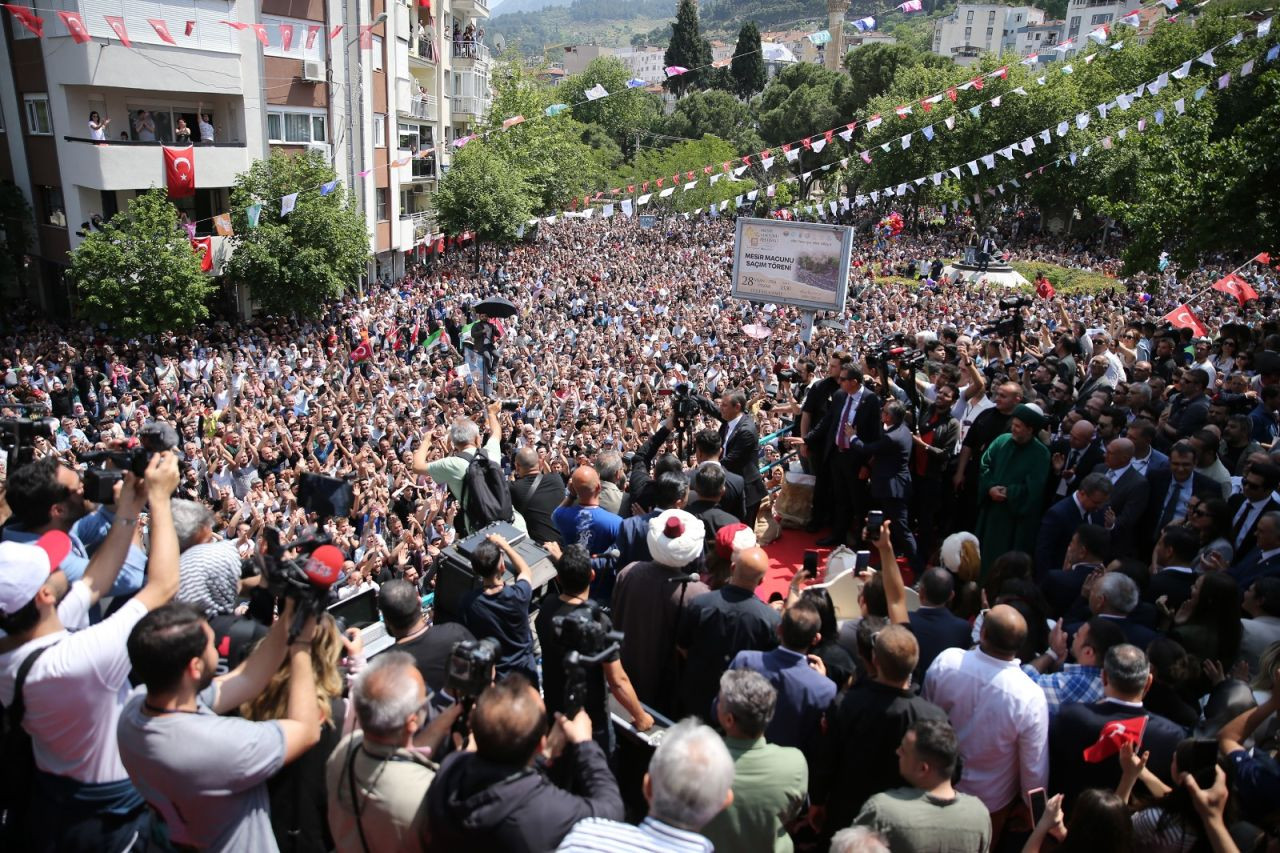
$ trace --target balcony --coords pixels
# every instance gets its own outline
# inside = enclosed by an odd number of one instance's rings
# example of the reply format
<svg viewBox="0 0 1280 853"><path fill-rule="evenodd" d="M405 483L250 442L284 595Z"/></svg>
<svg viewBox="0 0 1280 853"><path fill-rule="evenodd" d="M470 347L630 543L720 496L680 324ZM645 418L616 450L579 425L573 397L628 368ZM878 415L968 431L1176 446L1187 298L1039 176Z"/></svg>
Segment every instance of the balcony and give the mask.
<svg viewBox="0 0 1280 853"><path fill-rule="evenodd" d="M417 62L435 65L438 60L437 53L432 31L428 30L423 38L411 38L408 43L408 51L411 62Z"/></svg>
<svg viewBox="0 0 1280 853"><path fill-rule="evenodd" d="M427 157L425 158L416 158L411 161L411 181L416 182L435 180L437 177L437 171L434 157Z"/></svg>
<svg viewBox="0 0 1280 853"><path fill-rule="evenodd" d="M487 65L491 59L490 51L483 43L476 41L455 41L451 43L453 67L459 70L481 65Z"/></svg>
<svg viewBox="0 0 1280 853"><path fill-rule="evenodd" d="M483 117L487 104L481 97L456 95L451 98L450 113L454 119L470 122L477 121Z"/></svg>
<svg viewBox="0 0 1280 853"><path fill-rule="evenodd" d="M138 187L165 186L166 181L162 143L125 141L97 142L85 138L65 136L60 161L65 183L98 190L130 190ZM194 150L195 181L197 188L232 186L238 174L248 170L250 163L246 145L242 142L195 145Z"/></svg>
<svg viewBox="0 0 1280 853"><path fill-rule="evenodd" d="M452 7L453 14L459 17L468 17L468 11L471 17L478 17L489 18L489 7L488 0L454 0Z"/></svg>
<svg viewBox="0 0 1280 853"><path fill-rule="evenodd" d="M400 111L402 114L429 121L436 121L438 114L438 99L433 95L419 95L413 97L403 105Z"/></svg>
<svg viewBox="0 0 1280 853"><path fill-rule="evenodd" d="M426 241L435 230L436 222L436 213L432 210L402 212L399 221L399 248L408 249ZM421 198L421 194L414 194L409 197L414 200Z"/></svg>

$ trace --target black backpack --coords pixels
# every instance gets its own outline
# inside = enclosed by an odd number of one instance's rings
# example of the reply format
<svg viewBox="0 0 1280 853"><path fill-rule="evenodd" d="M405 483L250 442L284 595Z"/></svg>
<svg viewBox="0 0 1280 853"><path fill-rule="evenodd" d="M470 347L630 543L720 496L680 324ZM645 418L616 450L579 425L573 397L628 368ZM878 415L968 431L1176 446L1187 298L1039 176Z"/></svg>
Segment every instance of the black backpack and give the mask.
<svg viewBox="0 0 1280 853"><path fill-rule="evenodd" d="M465 522L465 528L468 533L473 533L496 521L510 522L513 518L513 510L509 485L505 473L499 464L489 459L482 450L476 450L469 455L459 454L469 463L461 482L461 505L460 516Z"/></svg>
<svg viewBox="0 0 1280 853"><path fill-rule="evenodd" d="M37 659L55 644L50 644L31 652L22 662L16 674L13 701L3 714L5 724L0 737L0 765L5 768L0 777L0 848L21 849L28 839L27 814L34 784L36 768L31 737L22 726L25 709L23 690L27 676Z"/></svg>

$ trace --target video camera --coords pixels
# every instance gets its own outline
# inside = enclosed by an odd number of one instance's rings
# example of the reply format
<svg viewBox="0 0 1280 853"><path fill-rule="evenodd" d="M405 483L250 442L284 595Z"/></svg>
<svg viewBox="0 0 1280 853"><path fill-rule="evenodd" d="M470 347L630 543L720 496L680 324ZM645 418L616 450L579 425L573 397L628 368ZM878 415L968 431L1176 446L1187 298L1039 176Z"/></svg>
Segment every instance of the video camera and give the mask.
<svg viewBox="0 0 1280 853"><path fill-rule="evenodd" d="M331 588L340 575L345 558L341 550L331 544L328 536L309 537L288 542L282 541L281 530L268 526L263 532L265 547L254 560L258 572L263 580L263 587L273 596L279 598L292 598L295 602L295 619L289 630L289 643L296 638L308 616L320 616L328 602Z"/></svg>
<svg viewBox="0 0 1280 853"><path fill-rule="evenodd" d="M999 300L999 306L1006 314L991 325L980 330L979 334L985 336L1011 337L1016 339L1021 333L1023 329L1023 320L1020 312L1020 308L1029 307L1033 304L1031 299L1021 296L1008 296Z"/></svg>
<svg viewBox="0 0 1280 853"><path fill-rule="evenodd" d="M564 714L571 719L583 708L587 691L586 666L597 666L620 651L623 633L614 631L609 617L595 602L589 602L584 606L554 617L552 623L558 639L566 649L563 664L565 673Z"/></svg>
<svg viewBox="0 0 1280 853"><path fill-rule="evenodd" d="M883 339L874 351L867 355L867 361L870 366L886 367L891 364L898 364L905 370L915 370L922 366L926 360L926 354L909 345L906 333L896 333Z"/></svg>
<svg viewBox="0 0 1280 853"><path fill-rule="evenodd" d="M91 465L84 474L84 493L86 499L101 504L112 504L114 500L114 486L123 479L125 472L129 471L139 477L143 476L152 457L158 453L175 449L178 444L178 435L172 426L164 422L150 421L143 425L139 433L137 444L124 450L103 450L84 454L81 458ZM107 462L113 463L114 468L104 467Z"/></svg>
<svg viewBox="0 0 1280 853"><path fill-rule="evenodd" d="M698 401L693 395L690 383L686 382L679 382L673 390L665 387L658 389L657 394L661 396L675 396L672 403L674 416L678 426L683 423L687 422L696 416L699 409Z"/></svg>
<svg viewBox="0 0 1280 853"><path fill-rule="evenodd" d="M8 452L7 471L12 472L17 468L34 461L34 441L36 437L43 437L52 442L58 422L51 418L0 418L0 446ZM10 403L5 406L17 408Z"/></svg>
<svg viewBox="0 0 1280 853"><path fill-rule="evenodd" d="M495 667L500 647L496 639L487 637L479 640L463 640L455 643L451 652L446 675L446 690L456 698L466 700L473 700L493 682Z"/></svg>

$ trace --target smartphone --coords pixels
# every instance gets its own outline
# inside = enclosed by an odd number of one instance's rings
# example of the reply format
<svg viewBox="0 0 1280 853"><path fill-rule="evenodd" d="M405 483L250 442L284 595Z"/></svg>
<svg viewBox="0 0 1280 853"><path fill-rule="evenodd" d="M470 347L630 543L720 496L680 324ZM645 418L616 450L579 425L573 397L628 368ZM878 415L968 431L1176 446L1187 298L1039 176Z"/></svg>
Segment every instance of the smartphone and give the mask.
<svg viewBox="0 0 1280 853"><path fill-rule="evenodd" d="M870 558L870 551L862 550L855 553L855 572L860 572L865 571L869 568Z"/></svg>
<svg viewBox="0 0 1280 853"><path fill-rule="evenodd" d="M1183 748L1177 751L1176 759L1179 770L1191 773L1197 784L1203 791L1213 786L1216 776L1216 768L1218 753L1218 743L1216 739L1206 738L1195 738L1190 745L1190 757L1185 756ZM1184 765L1183 758L1188 758L1188 763Z"/></svg>
<svg viewBox="0 0 1280 853"><path fill-rule="evenodd" d="M1032 821L1033 825L1038 825L1047 808L1047 796L1044 788L1038 788L1028 791L1028 798L1030 803L1032 814Z"/></svg>
<svg viewBox="0 0 1280 853"><path fill-rule="evenodd" d="M867 516L867 537L868 541L878 541L879 539L883 522L883 512L878 510L871 510Z"/></svg>
<svg viewBox="0 0 1280 853"><path fill-rule="evenodd" d="M819 555L817 550L810 549L806 549L803 556L802 573L806 578L812 579L816 578L817 574L818 561Z"/></svg>

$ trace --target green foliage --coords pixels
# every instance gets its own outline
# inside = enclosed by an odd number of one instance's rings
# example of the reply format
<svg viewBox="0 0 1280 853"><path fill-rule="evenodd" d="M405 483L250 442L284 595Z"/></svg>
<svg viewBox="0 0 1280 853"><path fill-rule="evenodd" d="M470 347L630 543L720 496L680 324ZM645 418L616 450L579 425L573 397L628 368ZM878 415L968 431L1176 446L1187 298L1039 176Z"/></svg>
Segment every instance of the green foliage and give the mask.
<svg viewBox="0 0 1280 853"><path fill-rule="evenodd" d="M459 150L454 156L451 167L441 182L435 197L439 220L447 232L457 234L469 230L474 231L479 239L487 242L508 243L515 239L518 230L533 214L534 200L519 169L501 155L496 148L476 141Z"/></svg>
<svg viewBox="0 0 1280 853"><path fill-rule="evenodd" d="M848 121L850 92L850 81L847 75L812 63L797 63L783 69L763 92L757 105L761 135L769 145L778 146L831 129ZM840 159L843 146L832 142L819 153L804 149L792 167L798 176ZM801 184L799 198L805 198L816 174Z"/></svg>
<svg viewBox="0 0 1280 853"><path fill-rule="evenodd" d="M630 76L625 65L618 58L609 56L594 59L581 74L571 76L561 83L557 96L561 103L573 104L572 117L583 123L599 125L623 151L631 151L637 131L647 131L661 118L661 99L639 88L629 89L626 84ZM598 84L602 85L610 93L610 97L588 102L584 93Z"/></svg>
<svg viewBox="0 0 1280 853"><path fill-rule="evenodd" d="M106 223L103 230L91 232L73 253L69 275L77 286L82 317L109 322L119 333L132 334L186 329L208 316L207 301L217 289L211 278L200 271L200 263L164 189L154 188L134 198L127 208Z"/></svg>
<svg viewBox="0 0 1280 853"><path fill-rule="evenodd" d="M954 65L950 60L929 52L922 52L902 44L871 44L851 51L844 56L843 65L851 79L850 108L862 111L873 98L891 91L903 71L916 66L954 70Z"/></svg>
<svg viewBox="0 0 1280 853"><path fill-rule="evenodd" d="M734 83L734 92L742 99L748 99L765 88L767 77L766 69L762 52L759 29L754 21L748 21L741 26L730 67Z"/></svg>
<svg viewBox="0 0 1280 853"><path fill-rule="evenodd" d="M765 144L754 128L754 120L751 109L728 92L720 91L693 92L679 101L675 109L663 124L663 132L669 136L684 139L699 139L709 134L728 141L737 152L760 151Z"/></svg>
<svg viewBox="0 0 1280 853"><path fill-rule="evenodd" d="M316 316L328 301L353 287L368 265L369 243L365 220L344 186L325 196L321 196L318 187L337 178L333 168L315 153L293 156L274 151L268 159L256 161L248 171L239 175L231 192L233 224L233 253L224 271L230 279L250 284L255 298L268 313ZM282 219L278 199L291 192L299 192L294 210ZM246 211L256 200L263 203L258 227L250 229Z"/></svg>
<svg viewBox="0 0 1280 853"><path fill-rule="evenodd" d="M672 24L672 36L664 56L664 66L679 66L691 69L688 73L665 79L664 87L679 97L691 89L704 87L708 78L707 71L712 59L710 43L702 37L698 17L698 8L695 0L679 0L676 19Z"/></svg>
<svg viewBox="0 0 1280 853"><path fill-rule="evenodd" d="M1043 272L1057 292L1064 295L1091 294L1107 293L1121 287L1117 280L1100 273L1048 263L1038 263L1014 261L1010 264L1019 273L1029 281L1034 282L1039 273Z"/></svg>
<svg viewBox="0 0 1280 853"><path fill-rule="evenodd" d="M664 179L664 188L672 186L671 178L679 175L674 193L665 199L658 197L659 189L652 183L649 188L654 197L644 211L661 210L690 211L746 193L756 187L752 181L734 180L731 174L725 174L719 165L714 165L712 174L724 175L714 186L710 185L703 168L708 164L718 164L736 159L736 149L727 141L708 134L702 139L682 142L663 149L645 149L638 154L632 167L619 174L613 185L639 185L648 180ZM688 191L682 190L691 170L698 181L697 187Z"/></svg>
<svg viewBox="0 0 1280 853"><path fill-rule="evenodd" d="M0 229L5 233L5 241L0 247L0 279L6 279L17 274L23 262L23 258L31 244L34 233L34 218L32 210L21 190L12 182L7 180L0 183Z"/></svg>
<svg viewBox="0 0 1280 853"><path fill-rule="evenodd" d="M548 46L581 43L624 43L635 29L648 30L670 15L672 5L671 0L577 0L560 7L508 14L501 11L486 25L487 34L502 34L511 45L515 45L528 55L541 55Z"/></svg>

